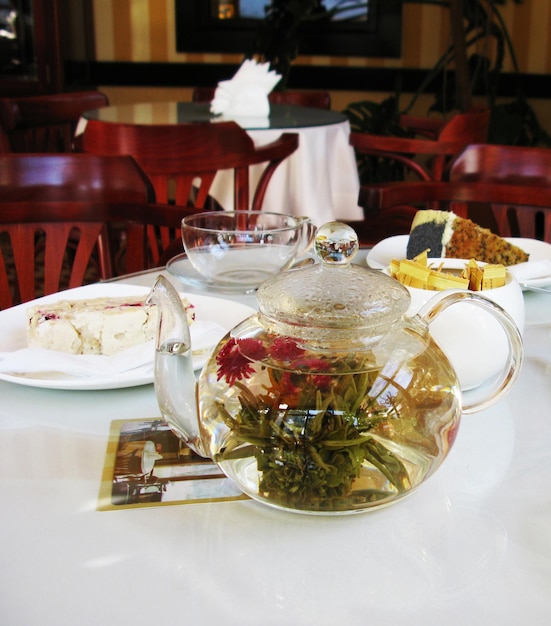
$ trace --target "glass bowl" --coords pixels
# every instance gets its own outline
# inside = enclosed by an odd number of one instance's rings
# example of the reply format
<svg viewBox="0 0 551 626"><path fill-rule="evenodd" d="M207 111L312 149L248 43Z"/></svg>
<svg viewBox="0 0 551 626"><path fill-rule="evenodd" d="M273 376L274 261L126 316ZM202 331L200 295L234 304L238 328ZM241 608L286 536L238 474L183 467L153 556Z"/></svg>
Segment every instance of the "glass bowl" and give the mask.
<svg viewBox="0 0 551 626"><path fill-rule="evenodd" d="M269 212L247 211L214 211L200 213L185 217L182 221L182 239L185 252L190 262L206 283L218 287L238 288L247 291L257 288L262 282L289 268L296 259L307 251L312 242L315 229L309 218Z"/></svg>

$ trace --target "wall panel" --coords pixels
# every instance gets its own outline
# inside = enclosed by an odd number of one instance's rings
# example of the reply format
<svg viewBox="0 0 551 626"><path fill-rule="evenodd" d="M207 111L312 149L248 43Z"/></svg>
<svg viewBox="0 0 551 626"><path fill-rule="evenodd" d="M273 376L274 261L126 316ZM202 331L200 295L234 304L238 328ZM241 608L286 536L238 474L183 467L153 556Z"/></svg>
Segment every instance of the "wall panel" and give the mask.
<svg viewBox="0 0 551 626"><path fill-rule="evenodd" d="M240 55L176 53L174 32L175 24L174 0L93 0L94 4L96 31L96 52L98 61L136 61L234 63L240 59ZM426 5L405 4L403 11L403 53L400 59L301 57L296 62L305 65L337 65L361 67L400 67L428 69L434 64L447 45L449 29L448 11ZM518 5L509 0L507 4L501 11L512 37L518 57L520 71L530 73L551 73L551 61L548 44L548 34L551 27L551 0L526 0ZM506 60L505 72L513 69L509 59Z"/></svg>
<svg viewBox="0 0 551 626"><path fill-rule="evenodd" d="M132 61L132 41L135 34L133 31L133 24L131 18L131 6L140 0L105 0L101 3L107 8L111 4L109 14L113 24L112 30L113 38L112 46L113 58L104 60L117 60ZM148 29L148 24L143 26ZM100 54L102 53L96 48Z"/></svg>

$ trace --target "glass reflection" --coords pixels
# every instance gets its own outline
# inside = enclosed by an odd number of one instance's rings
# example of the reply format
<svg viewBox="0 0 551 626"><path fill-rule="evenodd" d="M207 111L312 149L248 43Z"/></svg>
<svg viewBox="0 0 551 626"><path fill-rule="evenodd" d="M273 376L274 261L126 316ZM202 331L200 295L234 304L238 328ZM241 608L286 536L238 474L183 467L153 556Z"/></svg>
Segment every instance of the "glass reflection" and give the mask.
<svg viewBox="0 0 551 626"><path fill-rule="evenodd" d="M213 18L222 20L229 19L263 19L265 16L265 11L267 4L267 0L211 0L211 14ZM352 20L357 21L366 21L368 12L368 0L322 0L321 5L328 10L337 9L340 11L332 18L336 21Z"/></svg>

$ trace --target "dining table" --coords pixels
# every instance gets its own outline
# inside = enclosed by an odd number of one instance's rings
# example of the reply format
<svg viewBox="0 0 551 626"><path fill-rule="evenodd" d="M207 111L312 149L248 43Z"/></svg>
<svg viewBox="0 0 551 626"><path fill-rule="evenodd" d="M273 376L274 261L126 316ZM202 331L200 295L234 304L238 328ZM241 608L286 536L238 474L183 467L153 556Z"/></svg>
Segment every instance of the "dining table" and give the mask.
<svg viewBox="0 0 551 626"><path fill-rule="evenodd" d="M299 148L279 165L270 182L263 204L263 210L296 215L307 215L318 226L333 220L358 221L363 220L363 209L358 205L359 179L354 150L349 144L350 124L345 114L337 111L292 105L271 104L269 117L231 117L247 131L258 147L276 140L283 132L293 132L299 134ZM214 123L231 118L211 114L209 103L175 101L171 102L150 102L111 106L85 112L77 133L84 132L87 119L94 119L103 123L152 124ZM230 171L222 171L216 176L210 192L220 205L228 210L233 209L233 179ZM254 166L250 168L251 188L255 188L262 171L262 166Z"/></svg>
<svg viewBox="0 0 551 626"><path fill-rule="evenodd" d="M551 618L551 294L525 291L524 362L517 382L503 399L481 412L463 416L455 444L439 470L409 496L387 507L349 515L309 515L282 511L244 497L221 477L203 480L206 492L180 491L175 499L169 497L172 487L190 483L154 470L157 459L169 453L151 433L163 430L153 383L118 388L64 389L0 380L0 538L0 623L6 626L150 626L154 624L302 626L356 625L513 626L545 626ZM186 286L188 299L208 296L221 311L235 304L257 309L256 295L227 294ZM133 459L113 459L114 446L128 426L147 430L155 444L130 446ZM161 273L178 286L178 278L163 268L119 278L112 284L147 289ZM140 480L113 483L116 462L124 464L121 476L134 475ZM181 444L169 449L176 458L183 453ZM365 250L355 262L365 263Z"/></svg>

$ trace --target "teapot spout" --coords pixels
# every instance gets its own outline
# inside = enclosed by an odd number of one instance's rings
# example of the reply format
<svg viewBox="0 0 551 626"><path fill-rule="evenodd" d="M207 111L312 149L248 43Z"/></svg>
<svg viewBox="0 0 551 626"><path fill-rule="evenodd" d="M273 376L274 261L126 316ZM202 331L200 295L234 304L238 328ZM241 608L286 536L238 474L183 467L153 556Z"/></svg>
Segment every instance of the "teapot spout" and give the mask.
<svg viewBox="0 0 551 626"><path fill-rule="evenodd" d="M184 440L194 452L205 457L209 456L204 447L200 436L199 419L196 397L196 380L193 367L190 333L184 306L176 290L166 278L159 276L145 302L157 305L158 315L158 324L155 353L154 374L154 381L157 400L162 416L174 432Z"/></svg>

